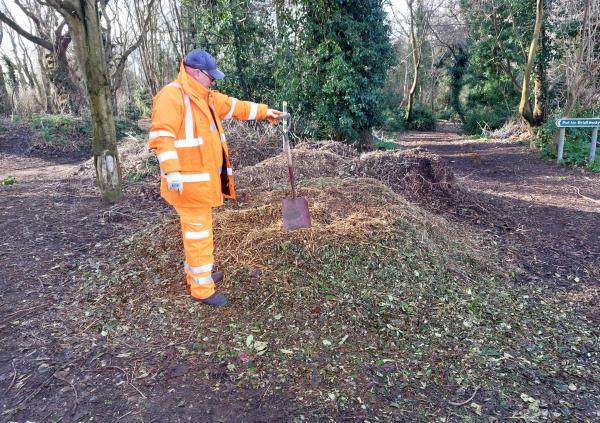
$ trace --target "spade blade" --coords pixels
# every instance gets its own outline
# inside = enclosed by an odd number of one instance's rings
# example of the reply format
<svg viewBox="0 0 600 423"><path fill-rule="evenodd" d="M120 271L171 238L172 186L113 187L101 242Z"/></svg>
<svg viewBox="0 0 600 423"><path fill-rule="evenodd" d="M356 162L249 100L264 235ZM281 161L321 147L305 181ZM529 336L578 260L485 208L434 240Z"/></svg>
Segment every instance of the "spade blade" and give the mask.
<svg viewBox="0 0 600 423"><path fill-rule="evenodd" d="M311 228L311 222L308 204L307 200L302 197L296 197L294 198L284 198L282 210L283 212L283 227L286 231L304 228Z"/></svg>

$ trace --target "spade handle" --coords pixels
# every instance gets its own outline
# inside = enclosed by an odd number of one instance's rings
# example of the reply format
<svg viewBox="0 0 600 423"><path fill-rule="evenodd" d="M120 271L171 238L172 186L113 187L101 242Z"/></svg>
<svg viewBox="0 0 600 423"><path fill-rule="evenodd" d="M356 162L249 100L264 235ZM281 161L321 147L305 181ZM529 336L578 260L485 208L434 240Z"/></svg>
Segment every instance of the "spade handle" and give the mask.
<svg viewBox="0 0 600 423"><path fill-rule="evenodd" d="M292 192L292 198L296 198L295 180L294 176L293 167L293 163L291 151L289 143L288 132L288 120L286 115L282 120L283 140L283 146L284 152L286 156L288 168L288 174ZM284 101L282 106L283 112L287 115L287 103L288 102Z"/></svg>

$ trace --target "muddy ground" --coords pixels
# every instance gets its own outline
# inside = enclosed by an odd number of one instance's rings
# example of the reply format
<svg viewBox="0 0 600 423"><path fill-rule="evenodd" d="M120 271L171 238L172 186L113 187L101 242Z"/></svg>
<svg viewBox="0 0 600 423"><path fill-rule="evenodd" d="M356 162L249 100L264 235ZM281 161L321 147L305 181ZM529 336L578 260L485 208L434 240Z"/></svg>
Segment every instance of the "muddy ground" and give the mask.
<svg viewBox="0 0 600 423"><path fill-rule="evenodd" d="M217 391L173 356L136 358L135 367L147 370L153 377L138 380L122 368L129 357L104 345L101 337L93 339L74 339L68 335L77 324L70 316L75 292L80 288L76 270L80 266L101 268L106 240L132 232L137 227L172 212L159 200L157 184L132 184L127 187L125 200L113 206L101 201L91 179L83 170L83 158L74 156L49 155L28 149L31 134L25 126L16 125L0 135L0 180L14 175L17 184L0 186L1 279L0 296L0 421L88 421L92 417L97 421L289 421L302 414L308 421L328 418L352 420L352 416L323 416L312 410L300 410L284 393L276 396L252 388L242 389L224 382ZM540 160L522 144L498 140L470 140L450 129L434 133L407 133L395 137L400 147L421 146L444 157L461 184L481 205L481 218L463 219L455 206L439 212L490 232L497 237L504 259L514 261L525 271L517 276L522 283L544 283L560 290L591 290L596 293L581 303L581 312L599 320L597 289L600 283L600 175L578 170L562 168ZM207 362L208 372L217 378L222 370Z"/></svg>

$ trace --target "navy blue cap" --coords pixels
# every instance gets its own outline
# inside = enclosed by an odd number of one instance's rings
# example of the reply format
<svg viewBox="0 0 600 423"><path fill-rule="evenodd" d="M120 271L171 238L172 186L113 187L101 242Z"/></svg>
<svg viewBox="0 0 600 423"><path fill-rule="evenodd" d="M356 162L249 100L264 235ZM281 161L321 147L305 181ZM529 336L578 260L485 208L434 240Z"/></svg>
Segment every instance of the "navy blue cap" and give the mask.
<svg viewBox="0 0 600 423"><path fill-rule="evenodd" d="M215 61L214 57L207 52L201 49L195 49L187 54L184 60L184 64L190 67L197 69L206 71L210 75L216 80L222 80L225 76L223 72L217 68L216 59Z"/></svg>

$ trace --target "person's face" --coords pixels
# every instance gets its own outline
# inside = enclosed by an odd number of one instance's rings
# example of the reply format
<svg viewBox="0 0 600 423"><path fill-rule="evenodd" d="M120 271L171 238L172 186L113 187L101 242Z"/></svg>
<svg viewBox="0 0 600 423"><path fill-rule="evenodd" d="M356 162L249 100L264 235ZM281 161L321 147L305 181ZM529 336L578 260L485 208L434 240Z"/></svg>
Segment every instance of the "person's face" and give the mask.
<svg viewBox="0 0 600 423"><path fill-rule="evenodd" d="M212 86L215 80L208 72L203 70L193 68L189 68L188 72L195 80L205 87L209 88L208 87Z"/></svg>

